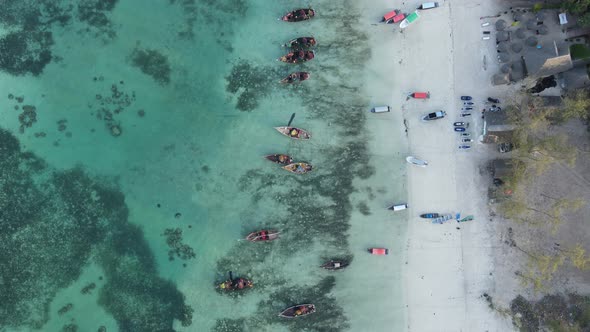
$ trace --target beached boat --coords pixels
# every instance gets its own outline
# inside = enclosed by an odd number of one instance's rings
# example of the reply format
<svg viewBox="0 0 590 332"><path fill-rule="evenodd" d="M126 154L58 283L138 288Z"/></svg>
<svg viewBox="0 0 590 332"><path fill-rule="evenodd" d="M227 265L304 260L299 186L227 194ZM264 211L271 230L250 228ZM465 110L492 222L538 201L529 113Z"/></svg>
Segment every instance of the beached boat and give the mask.
<svg viewBox="0 0 590 332"><path fill-rule="evenodd" d="M217 285L217 289L224 291L237 291L252 288L254 284L251 280L243 278L238 278L234 279L229 279Z"/></svg>
<svg viewBox="0 0 590 332"><path fill-rule="evenodd" d="M288 308L282 311L279 315L279 317L289 318L293 318L305 316L313 313L317 310L316 309L314 304L299 304L301 305L296 305Z"/></svg>
<svg viewBox="0 0 590 332"><path fill-rule="evenodd" d="M422 121L430 121L444 118L446 116L446 112L441 110L442 111L438 111L432 112L427 114L422 117Z"/></svg>
<svg viewBox="0 0 590 332"><path fill-rule="evenodd" d="M426 3L422 3L419 7L416 8L419 10L424 10L431 9L439 7L439 3L437 2L424 2Z"/></svg>
<svg viewBox="0 0 590 332"><path fill-rule="evenodd" d="M315 16L315 12L312 8L309 8L305 9L297 9L290 12L284 15L281 19L282 21L291 22L298 22L311 19Z"/></svg>
<svg viewBox="0 0 590 332"><path fill-rule="evenodd" d="M428 92L413 92L408 95L408 97L411 97L415 99L429 99L430 97L430 93Z"/></svg>
<svg viewBox="0 0 590 332"><path fill-rule="evenodd" d="M290 74L286 77L280 81L280 83L287 84L297 83L306 80L310 78L310 73L306 72L295 72Z"/></svg>
<svg viewBox="0 0 590 332"><path fill-rule="evenodd" d="M312 51L308 51L301 50L297 51L291 52L277 59L279 61L287 63L292 63L294 64L306 62L311 60L314 59L315 55L316 54Z"/></svg>
<svg viewBox="0 0 590 332"><path fill-rule="evenodd" d="M264 158L268 160L279 164L286 165L290 164L292 163L292 159L290 156L282 154L272 154L270 155L266 155Z"/></svg>
<svg viewBox="0 0 590 332"><path fill-rule="evenodd" d="M251 232L245 239L251 242L258 242L271 241L279 238L279 231L273 230L261 230L259 231Z"/></svg>
<svg viewBox="0 0 590 332"><path fill-rule="evenodd" d="M432 219L432 223L435 224L443 224L443 223L452 219L454 219L454 215L452 214L444 214L446 215L442 215L436 218Z"/></svg>
<svg viewBox="0 0 590 332"><path fill-rule="evenodd" d="M411 164L421 167L426 167L428 164L428 162L424 160L419 159L412 156L408 156L407 158L406 156L406 161Z"/></svg>
<svg viewBox="0 0 590 332"><path fill-rule="evenodd" d="M282 134L289 137L293 139L309 139L311 138L311 134L303 129L298 128L294 127L273 127Z"/></svg>
<svg viewBox="0 0 590 332"><path fill-rule="evenodd" d="M299 163L294 163L281 167L284 169L292 173L298 174L302 174L310 172L312 169L312 165L302 162L297 162Z"/></svg>
<svg viewBox="0 0 590 332"><path fill-rule="evenodd" d="M387 248L368 248L368 252L374 255L388 255L389 251Z"/></svg>
<svg viewBox="0 0 590 332"><path fill-rule="evenodd" d="M281 46L285 47L289 47L293 49L297 49L308 48L312 47L316 45L316 39L313 37L300 37L293 39L286 43Z"/></svg>
<svg viewBox="0 0 590 332"><path fill-rule="evenodd" d="M385 14L384 14L380 22L383 23L388 24L393 23L393 18L398 14L397 10L393 10L389 12Z"/></svg>
<svg viewBox="0 0 590 332"><path fill-rule="evenodd" d="M328 262L324 263L321 267L328 270L337 270L342 269L348 266L349 264L349 262L343 261L331 260Z"/></svg>
<svg viewBox="0 0 590 332"><path fill-rule="evenodd" d="M391 111L391 107L389 106L378 106L373 108L369 111L372 113L380 113L389 112Z"/></svg>
<svg viewBox="0 0 590 332"><path fill-rule="evenodd" d="M438 213L424 213L426 214L421 214L420 217L423 218L429 219L436 218L440 216Z"/></svg>
<svg viewBox="0 0 590 332"><path fill-rule="evenodd" d="M408 204L404 203L400 203L402 204L395 204L389 207L388 210L397 211L399 211L404 210L408 208Z"/></svg>
<svg viewBox="0 0 590 332"><path fill-rule="evenodd" d="M407 27L414 22L419 19L420 16L417 11L415 11L407 16L400 24L400 28L403 29Z"/></svg>

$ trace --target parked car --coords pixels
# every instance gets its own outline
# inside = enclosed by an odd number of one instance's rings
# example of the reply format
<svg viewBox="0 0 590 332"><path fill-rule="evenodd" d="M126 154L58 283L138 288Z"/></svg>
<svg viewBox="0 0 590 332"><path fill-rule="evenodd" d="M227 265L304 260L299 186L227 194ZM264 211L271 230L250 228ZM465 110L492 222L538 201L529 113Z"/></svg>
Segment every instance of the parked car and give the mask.
<svg viewBox="0 0 590 332"><path fill-rule="evenodd" d="M445 117L446 116L446 112L442 111L437 111L435 112L434 112L427 114L424 116L422 118L423 121L428 121L432 120L441 119Z"/></svg>
<svg viewBox="0 0 590 332"><path fill-rule="evenodd" d="M509 143L502 143L498 144L498 151L501 153L506 153L511 151L515 148L514 147L513 143L507 142Z"/></svg>
<svg viewBox="0 0 590 332"><path fill-rule="evenodd" d="M466 130L466 128L464 127L454 127L454 131L459 132L465 132Z"/></svg>
<svg viewBox="0 0 590 332"><path fill-rule="evenodd" d="M463 137L469 137L472 135L469 133L463 132L465 133L461 133L460 136Z"/></svg>
<svg viewBox="0 0 590 332"><path fill-rule="evenodd" d="M464 104L463 102L464 106L471 106L475 104L472 102L464 102Z"/></svg>
<svg viewBox="0 0 590 332"><path fill-rule="evenodd" d="M465 107L461 108L461 111L472 111L473 109L473 107L467 106L469 107Z"/></svg>
<svg viewBox="0 0 590 332"><path fill-rule="evenodd" d="M460 114L460 117L464 117L471 116L471 113L469 112L464 112Z"/></svg>
<svg viewBox="0 0 590 332"><path fill-rule="evenodd" d="M496 98L493 98L489 97L488 96L487 101L495 104L499 104L500 102L500 100Z"/></svg>
<svg viewBox="0 0 590 332"><path fill-rule="evenodd" d="M460 99L464 101L467 101L472 100L472 97L470 96L461 96Z"/></svg>
<svg viewBox="0 0 590 332"><path fill-rule="evenodd" d="M452 124L456 127L464 127L462 126L468 127L468 122L467 124L464 122L455 122Z"/></svg>

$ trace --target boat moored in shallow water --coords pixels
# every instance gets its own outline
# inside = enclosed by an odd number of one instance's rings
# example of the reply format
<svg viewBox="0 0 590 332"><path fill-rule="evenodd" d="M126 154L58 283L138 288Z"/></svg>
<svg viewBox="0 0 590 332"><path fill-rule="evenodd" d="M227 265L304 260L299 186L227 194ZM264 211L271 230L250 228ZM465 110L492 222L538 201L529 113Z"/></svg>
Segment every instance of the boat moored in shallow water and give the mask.
<svg viewBox="0 0 590 332"><path fill-rule="evenodd" d="M283 126L285 127L275 127L276 130L280 132L280 133L293 139L309 139L311 138L311 134L303 129L294 127L289 127Z"/></svg>
<svg viewBox="0 0 590 332"><path fill-rule="evenodd" d="M315 16L315 12L312 8L309 8L305 9L297 9L290 12L284 15L281 19L282 21L289 22L298 22L311 19Z"/></svg>
<svg viewBox="0 0 590 332"><path fill-rule="evenodd" d="M301 305L296 305L288 308L282 311L279 315L279 317L290 318L295 318L305 316L313 313L317 310L316 309L314 304L299 304Z"/></svg>

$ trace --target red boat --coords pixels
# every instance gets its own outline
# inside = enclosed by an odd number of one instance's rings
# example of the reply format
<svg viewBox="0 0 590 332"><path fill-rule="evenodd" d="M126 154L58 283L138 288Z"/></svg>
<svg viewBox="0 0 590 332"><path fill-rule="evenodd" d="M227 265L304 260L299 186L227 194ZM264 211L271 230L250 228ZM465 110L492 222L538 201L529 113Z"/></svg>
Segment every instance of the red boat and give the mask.
<svg viewBox="0 0 590 332"><path fill-rule="evenodd" d="M279 238L279 232L275 230L262 230L254 232L253 232L249 234L245 239L251 242L258 242L271 241Z"/></svg>
<svg viewBox="0 0 590 332"><path fill-rule="evenodd" d="M266 159L279 164L286 165L291 164L293 161L291 157L287 155L281 154L273 154L265 156Z"/></svg>
<svg viewBox="0 0 590 332"><path fill-rule="evenodd" d="M290 74L286 77L280 81L280 83L289 84L301 82L310 78L310 73L306 72L295 72Z"/></svg>
<svg viewBox="0 0 590 332"><path fill-rule="evenodd" d="M298 22L311 19L315 16L315 12L313 9L309 8L307 9L300 9L294 10L284 15L281 19L282 21L291 22Z"/></svg>
<svg viewBox="0 0 590 332"><path fill-rule="evenodd" d="M278 60L287 63L301 63L312 60L315 56L315 55L313 51L306 51L301 50L297 51L291 52L279 58Z"/></svg>
<svg viewBox="0 0 590 332"><path fill-rule="evenodd" d="M316 45L316 41L314 37L298 37L300 38L293 39L288 42L289 43L283 44L283 47L289 47L295 49L308 48L312 47Z"/></svg>
<svg viewBox="0 0 590 332"><path fill-rule="evenodd" d="M388 255L389 250L386 248L370 248L369 247L368 252L374 255Z"/></svg>
<svg viewBox="0 0 590 332"><path fill-rule="evenodd" d="M381 22L382 23L384 23L388 24L393 23L393 18L398 14L396 10L394 10L387 13L382 17Z"/></svg>
<svg viewBox="0 0 590 332"><path fill-rule="evenodd" d="M426 99L430 98L430 93L428 92L412 92L414 93L410 93L409 96L410 97L417 99Z"/></svg>
<svg viewBox="0 0 590 332"><path fill-rule="evenodd" d="M392 23L397 23L405 19L406 17L406 15L402 13L400 13L398 14L392 18Z"/></svg>

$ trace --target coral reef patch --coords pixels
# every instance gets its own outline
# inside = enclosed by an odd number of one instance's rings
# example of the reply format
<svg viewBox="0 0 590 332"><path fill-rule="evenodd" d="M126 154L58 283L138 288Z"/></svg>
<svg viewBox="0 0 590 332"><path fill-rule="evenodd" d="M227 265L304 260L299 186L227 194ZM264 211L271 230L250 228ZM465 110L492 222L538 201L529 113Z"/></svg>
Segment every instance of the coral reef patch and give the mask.
<svg viewBox="0 0 590 332"><path fill-rule="evenodd" d="M277 77L279 73L277 69L269 66L255 66L244 60L239 60L232 68L230 73L226 78L227 83L226 87L226 91L237 96L236 108L241 111L253 111L259 104L259 99L263 98L269 95L273 86L276 86L276 82L269 80L269 77Z"/></svg>
<svg viewBox="0 0 590 332"><path fill-rule="evenodd" d="M162 54L158 51L150 49L143 49L136 47L132 52L130 56L132 65L140 69L145 74L152 77L157 82L162 85L166 85L170 83L170 79L171 69L167 57Z"/></svg>
<svg viewBox="0 0 590 332"><path fill-rule="evenodd" d="M50 169L44 161L31 153L21 151L19 142L8 130L0 129L0 201L0 224L3 230L0 234L0 252L4 253L0 266L3 272L0 284L0 326L33 329L41 329L49 317L49 306L59 289L67 287L80 277L83 268L91 262L97 263L105 272L105 284L99 291L99 304L116 319L121 331L172 331L173 322L176 318L184 325L190 325L193 310L185 304L184 297L173 284L159 277L153 255L140 229L127 221L128 212L123 195L114 184L88 176L82 168L61 171ZM73 308L66 305L59 310L63 314Z"/></svg>

